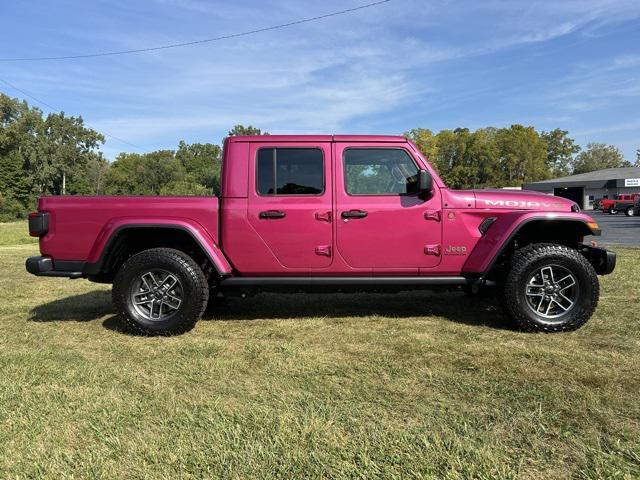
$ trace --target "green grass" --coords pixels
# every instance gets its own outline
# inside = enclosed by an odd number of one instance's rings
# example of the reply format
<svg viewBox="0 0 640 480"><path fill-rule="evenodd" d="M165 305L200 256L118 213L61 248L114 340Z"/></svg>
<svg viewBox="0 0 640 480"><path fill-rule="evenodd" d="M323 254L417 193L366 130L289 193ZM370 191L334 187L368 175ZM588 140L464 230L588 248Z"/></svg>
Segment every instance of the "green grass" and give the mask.
<svg viewBox="0 0 640 480"><path fill-rule="evenodd" d="M28 234L28 224L26 220L21 222L3 223L0 222L0 246L7 246L29 244L37 244L38 239L34 237L30 237Z"/></svg>
<svg viewBox="0 0 640 480"><path fill-rule="evenodd" d="M193 332L174 338L137 338L118 331L107 286L76 280L35 278L24 272L24 258L37 252L35 245L20 245L25 226L0 225L0 364L0 478L448 478L639 478L640 472L640 329L639 324L640 250L620 249L617 272L602 279L601 303L591 321L577 333L542 335L514 332L492 302L470 299L459 293L407 293L392 295L260 295L248 300L230 300L215 317L202 320Z"/></svg>

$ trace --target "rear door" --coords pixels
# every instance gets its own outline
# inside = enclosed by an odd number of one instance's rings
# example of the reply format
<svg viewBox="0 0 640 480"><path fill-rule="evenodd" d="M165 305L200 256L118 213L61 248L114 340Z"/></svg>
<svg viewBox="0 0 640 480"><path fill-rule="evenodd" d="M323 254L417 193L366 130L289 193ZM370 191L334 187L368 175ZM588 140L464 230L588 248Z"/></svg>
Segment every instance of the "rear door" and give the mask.
<svg viewBox="0 0 640 480"><path fill-rule="evenodd" d="M397 144L375 144L371 145L336 143L335 152L336 178L336 243L338 252L349 266L356 268L372 268L379 271L418 272L419 268L433 268L440 263L441 223L441 202L439 190L435 184L433 194L429 199L422 199L406 192L411 191L411 182L417 182L417 171L425 167L405 148Z"/></svg>
<svg viewBox="0 0 640 480"><path fill-rule="evenodd" d="M309 270L325 268L331 265L333 256L332 206L331 157L331 143L274 144L266 142L251 145L250 151L248 219L250 223L284 269Z"/></svg>

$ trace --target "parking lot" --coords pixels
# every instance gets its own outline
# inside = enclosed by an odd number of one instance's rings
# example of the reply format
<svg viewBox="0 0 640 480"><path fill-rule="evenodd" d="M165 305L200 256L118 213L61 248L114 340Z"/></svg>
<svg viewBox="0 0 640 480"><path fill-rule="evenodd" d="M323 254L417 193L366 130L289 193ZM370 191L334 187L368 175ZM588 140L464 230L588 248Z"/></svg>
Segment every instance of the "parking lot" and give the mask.
<svg viewBox="0 0 640 480"><path fill-rule="evenodd" d="M640 246L640 217L636 216L632 217L628 217L623 214L612 215L598 211L586 211L586 213L592 216L598 223L602 231L602 236L597 239L598 243L608 245Z"/></svg>

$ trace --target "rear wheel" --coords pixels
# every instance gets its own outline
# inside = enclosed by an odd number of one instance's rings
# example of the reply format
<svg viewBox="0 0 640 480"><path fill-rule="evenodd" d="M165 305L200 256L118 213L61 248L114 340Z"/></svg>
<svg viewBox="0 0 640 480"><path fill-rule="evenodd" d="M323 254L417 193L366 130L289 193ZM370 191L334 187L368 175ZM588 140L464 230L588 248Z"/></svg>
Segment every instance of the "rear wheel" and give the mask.
<svg viewBox="0 0 640 480"><path fill-rule="evenodd" d="M133 256L124 263L115 277L113 287L113 302L126 328L141 334L152 335L173 335L182 333L192 329L201 316L207 304L209 291L205 275L193 259L181 251L165 248L158 248L144 251Z"/></svg>
<svg viewBox="0 0 640 480"><path fill-rule="evenodd" d="M630 217L634 216L634 207L632 206L626 208L625 213L626 216Z"/></svg>
<svg viewBox="0 0 640 480"><path fill-rule="evenodd" d="M507 314L522 328L529 331L553 332L574 330L586 323L593 314L599 298L599 284L596 272L586 258L577 251L566 246L553 244L532 244L516 252L512 260L512 266L505 283L503 303Z"/></svg>

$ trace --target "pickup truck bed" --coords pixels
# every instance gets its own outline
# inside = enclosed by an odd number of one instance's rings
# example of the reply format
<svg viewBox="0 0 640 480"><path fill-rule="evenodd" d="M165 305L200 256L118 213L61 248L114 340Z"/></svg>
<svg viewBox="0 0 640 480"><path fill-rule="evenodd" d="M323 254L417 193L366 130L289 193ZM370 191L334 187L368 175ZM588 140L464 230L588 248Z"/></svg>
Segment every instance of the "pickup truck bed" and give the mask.
<svg viewBox="0 0 640 480"><path fill-rule="evenodd" d="M162 235L170 228L174 238L173 246L188 250L195 256L205 255L221 272L230 272L231 268L218 247L218 210L219 202L216 197L163 197L57 196L53 197L42 197L39 201L38 212L47 212L48 232L40 238L40 249L44 259L38 261L32 260L27 270L37 275L52 276L86 277L98 282L111 281L115 272L108 270L108 265L119 262L126 253L122 244L129 242L129 248L135 245L160 246L167 244Z"/></svg>
<svg viewBox="0 0 640 480"><path fill-rule="evenodd" d="M148 226L154 224L154 219L171 219L178 225L189 225L208 243L218 243L218 200L215 196L205 197L170 197L152 196L142 197L82 196L56 196L40 198L37 210L49 212L50 229L47 234L40 239L40 247L42 254L57 260L85 262L90 264L98 261L106 243L116 230L124 226L131 227L135 225Z"/></svg>

